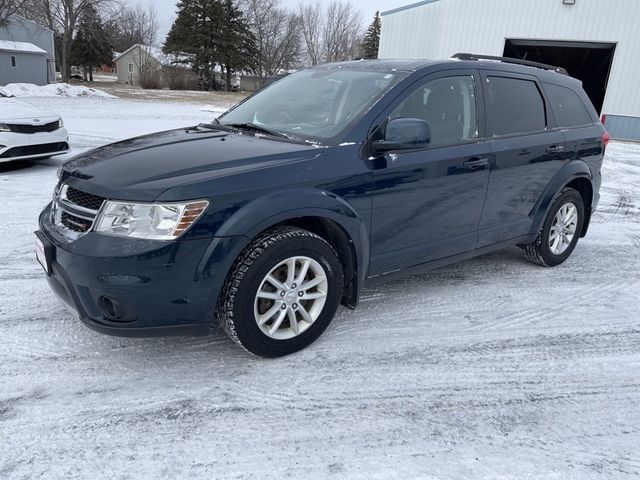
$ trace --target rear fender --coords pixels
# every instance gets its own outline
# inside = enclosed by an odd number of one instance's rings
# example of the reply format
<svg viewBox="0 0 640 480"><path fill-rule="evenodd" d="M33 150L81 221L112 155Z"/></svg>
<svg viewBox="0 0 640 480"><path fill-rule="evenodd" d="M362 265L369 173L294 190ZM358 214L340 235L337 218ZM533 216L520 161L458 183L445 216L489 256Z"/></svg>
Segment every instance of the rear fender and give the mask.
<svg viewBox="0 0 640 480"><path fill-rule="evenodd" d="M533 219L530 234L535 235L540 231L550 208L553 202L560 194L566 186L570 182L577 178L585 178L591 182L593 181L590 169L584 161L580 160L573 160L560 169L552 179L536 204L532 210L530 215ZM593 202L592 198L588 201Z"/></svg>

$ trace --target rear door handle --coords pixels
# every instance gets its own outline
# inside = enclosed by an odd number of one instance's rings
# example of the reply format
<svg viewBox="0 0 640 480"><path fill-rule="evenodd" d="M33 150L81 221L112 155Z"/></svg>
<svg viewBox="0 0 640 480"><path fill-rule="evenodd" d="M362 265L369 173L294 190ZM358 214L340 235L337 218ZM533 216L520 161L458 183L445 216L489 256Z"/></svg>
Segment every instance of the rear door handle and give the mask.
<svg viewBox="0 0 640 480"><path fill-rule="evenodd" d="M546 150L547 153L552 153L550 154L556 153L560 153L565 151L565 147L562 145L551 145L553 146L549 146Z"/></svg>
<svg viewBox="0 0 640 480"><path fill-rule="evenodd" d="M489 161L487 157L471 157L464 162L463 165L466 169L472 170L480 168L488 165Z"/></svg>

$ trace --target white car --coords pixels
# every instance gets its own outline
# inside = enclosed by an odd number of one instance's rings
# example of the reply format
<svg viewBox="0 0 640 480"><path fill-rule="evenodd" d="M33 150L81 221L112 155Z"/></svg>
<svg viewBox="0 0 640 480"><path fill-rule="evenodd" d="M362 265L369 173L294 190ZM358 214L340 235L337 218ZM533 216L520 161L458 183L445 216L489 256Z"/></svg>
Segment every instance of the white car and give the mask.
<svg viewBox="0 0 640 480"><path fill-rule="evenodd" d="M64 126L63 120L60 116L50 112L44 111L31 105L12 98L7 97L0 92L0 162L28 159L45 158L69 152L68 134Z"/></svg>

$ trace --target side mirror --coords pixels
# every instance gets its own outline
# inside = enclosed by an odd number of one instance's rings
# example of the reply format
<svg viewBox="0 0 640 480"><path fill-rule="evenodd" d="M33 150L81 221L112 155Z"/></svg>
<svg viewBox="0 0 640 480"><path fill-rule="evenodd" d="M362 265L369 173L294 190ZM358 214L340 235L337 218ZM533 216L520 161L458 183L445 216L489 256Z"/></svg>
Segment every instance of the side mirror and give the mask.
<svg viewBox="0 0 640 480"><path fill-rule="evenodd" d="M397 150L410 150L424 148L430 143L431 138L431 134L429 126L427 122L423 120L414 118L397 118L388 122L385 133L385 139L374 141L372 145L373 149L377 152L385 152Z"/></svg>

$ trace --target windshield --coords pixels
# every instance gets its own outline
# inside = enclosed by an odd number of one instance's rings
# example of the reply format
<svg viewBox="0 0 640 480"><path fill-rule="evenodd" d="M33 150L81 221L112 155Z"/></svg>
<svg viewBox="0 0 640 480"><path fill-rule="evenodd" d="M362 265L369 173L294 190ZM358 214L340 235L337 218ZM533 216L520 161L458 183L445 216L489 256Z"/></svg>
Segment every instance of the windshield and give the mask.
<svg viewBox="0 0 640 480"><path fill-rule="evenodd" d="M404 75L398 72L346 69L334 68L305 70L285 77L260 91L219 118L219 123L225 125L259 126L295 139L324 143L342 133Z"/></svg>

